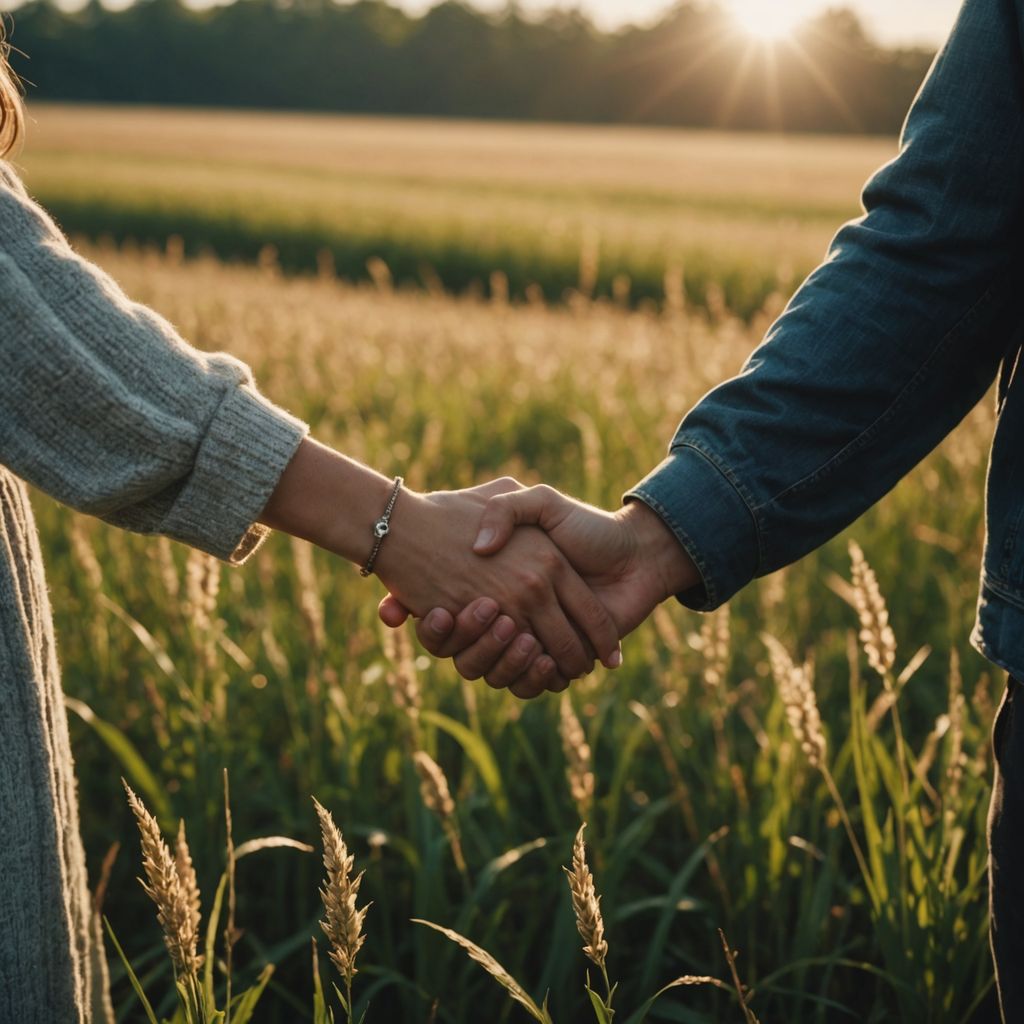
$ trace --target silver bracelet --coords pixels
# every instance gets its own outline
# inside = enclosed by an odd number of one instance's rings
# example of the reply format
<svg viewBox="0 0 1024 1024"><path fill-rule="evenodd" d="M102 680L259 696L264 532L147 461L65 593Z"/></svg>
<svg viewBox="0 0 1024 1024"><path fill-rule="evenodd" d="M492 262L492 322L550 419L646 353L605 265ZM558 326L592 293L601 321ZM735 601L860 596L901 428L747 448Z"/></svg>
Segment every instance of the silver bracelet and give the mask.
<svg viewBox="0 0 1024 1024"><path fill-rule="evenodd" d="M372 529L375 539L375 543L367 561L360 571L360 575L365 578L373 573L375 563L384 541L390 530L390 519L404 482L402 476L397 476L388 502L383 514L375 523Z"/></svg>

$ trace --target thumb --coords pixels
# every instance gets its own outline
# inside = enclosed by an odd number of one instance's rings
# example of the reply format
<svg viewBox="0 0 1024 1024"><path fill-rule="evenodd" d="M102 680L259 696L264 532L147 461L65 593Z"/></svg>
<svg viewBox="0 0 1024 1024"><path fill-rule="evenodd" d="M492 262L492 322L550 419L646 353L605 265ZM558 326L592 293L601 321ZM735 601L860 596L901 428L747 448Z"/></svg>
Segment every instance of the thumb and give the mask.
<svg viewBox="0 0 1024 1024"><path fill-rule="evenodd" d="M517 526L534 525L548 531L558 526L571 504L568 499L552 488L543 485L491 497L484 509L478 534L473 549L475 553L483 555L493 554L505 547Z"/></svg>
<svg viewBox="0 0 1024 1024"><path fill-rule="evenodd" d="M378 613L382 622L390 628L398 628L406 622L411 613L394 595L388 594L379 604Z"/></svg>

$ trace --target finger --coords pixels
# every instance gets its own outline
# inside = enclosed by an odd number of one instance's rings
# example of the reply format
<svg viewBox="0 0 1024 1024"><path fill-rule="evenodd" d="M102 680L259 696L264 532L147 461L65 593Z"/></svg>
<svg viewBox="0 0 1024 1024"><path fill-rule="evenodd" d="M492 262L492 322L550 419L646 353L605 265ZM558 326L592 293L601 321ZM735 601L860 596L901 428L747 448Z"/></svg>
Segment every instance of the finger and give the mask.
<svg viewBox="0 0 1024 1024"><path fill-rule="evenodd" d="M559 674L553 660L545 654L539 654L520 677L508 685L509 692L516 690L538 695L546 691L559 694L569 687L570 682Z"/></svg>
<svg viewBox="0 0 1024 1024"><path fill-rule="evenodd" d="M543 653L538 641L530 634L524 633L517 636L507 647L484 674L485 682L494 689L504 689L521 682L526 681L528 672L533 664Z"/></svg>
<svg viewBox="0 0 1024 1024"><path fill-rule="evenodd" d="M546 691L560 692L568 686L570 682L560 675L552 658L547 655L540 655L533 663L525 676L509 687L509 692L518 698L524 700L534 700Z"/></svg>
<svg viewBox="0 0 1024 1024"><path fill-rule="evenodd" d="M390 628L398 628L406 622L411 613L399 600L389 593L379 604L378 611L381 621Z"/></svg>
<svg viewBox="0 0 1024 1024"><path fill-rule="evenodd" d="M499 609L497 603L489 598L479 598L469 604L455 617L443 609L434 609L417 626L417 634L424 647L434 656L440 658L449 658L475 643L485 632L497 616Z"/></svg>
<svg viewBox="0 0 1024 1024"><path fill-rule="evenodd" d="M455 627L455 617L449 612L442 608L435 608L422 619L416 623L416 632L420 643L429 653L439 658L447 658L447 654L443 653L446 641Z"/></svg>
<svg viewBox="0 0 1024 1024"><path fill-rule="evenodd" d="M491 628L471 646L457 654L454 660L457 671L466 679L475 680L485 676L502 657L518 631L515 622L508 616L499 616Z"/></svg>
<svg viewBox="0 0 1024 1024"><path fill-rule="evenodd" d="M554 660L558 672L565 678L571 680L588 674L593 670L594 662L586 647L586 642L570 622L552 590L547 599L542 599L535 612L530 617L530 627L547 654Z"/></svg>
<svg viewBox="0 0 1024 1024"><path fill-rule="evenodd" d="M555 590L560 604L577 628L589 641L601 662L606 668L615 669L622 665L622 655L619 631L604 605L574 571L567 570L555 576Z"/></svg>
<svg viewBox="0 0 1024 1024"><path fill-rule="evenodd" d="M557 491L544 485L493 496L485 507L473 549L476 554L494 554L505 546L517 526L526 525L536 525L549 531L555 528L571 508L571 503Z"/></svg>

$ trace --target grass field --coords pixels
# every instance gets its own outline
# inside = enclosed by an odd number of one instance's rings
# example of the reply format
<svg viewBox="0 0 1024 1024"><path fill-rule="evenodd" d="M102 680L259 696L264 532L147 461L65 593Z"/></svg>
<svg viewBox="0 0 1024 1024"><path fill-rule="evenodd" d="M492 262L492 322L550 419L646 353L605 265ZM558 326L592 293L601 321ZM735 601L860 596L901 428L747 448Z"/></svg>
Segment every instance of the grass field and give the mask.
<svg viewBox="0 0 1024 1024"><path fill-rule="evenodd" d="M568 747L595 777L593 798L571 792L558 699L526 705L458 679L450 666L387 648L374 616L379 590L346 565L277 536L246 569L225 571L164 542L128 536L38 500L37 509L49 566L93 878L111 842L122 841L103 907L158 1010L170 1016L174 987L151 907L137 884L138 840L118 782L124 773L169 832L185 817L207 913L224 861L220 770L230 769L235 843L274 833L320 844L310 794L331 810L365 876L360 900L371 900L354 1000L370 1021L524 1021L525 1012L455 946L411 917L454 928L490 950L561 1023L593 1019L563 865L583 817L606 925L619 1019L627 1022L654 990L682 974L730 979L716 930L725 929L761 1022L964 1022L992 985L986 943L983 830L990 770L986 735L1002 683L967 646L981 538L984 461L993 416L986 405L852 532L876 569L896 633L896 661L883 680L858 653L846 537L737 597L727 625L666 606L626 644L625 669L577 684L569 699L587 740ZM560 309L299 278L141 250L88 249L135 296L158 308L201 348L228 350L253 364L267 394L312 422L318 437L418 487L467 485L503 472L547 481L607 507L659 458L679 416L710 386L739 368L767 320L648 309L578 299ZM236 992L270 962L278 965L255 1021L311 1020L310 936L318 933L320 861L291 849L267 849L238 864ZM117 175L149 167L166 189L203 178L209 195L228 195L227 154L241 136L277 182L311 173L288 166L299 148L246 132L282 122L242 117L207 137L220 170L163 160L201 120L168 121L167 133L139 131L139 153L128 166L104 156L73 159L70 111L40 116L40 150L24 160L41 195L107 195ZM828 745L819 770L795 742L762 633L775 635L799 665L809 658ZM707 1023L744 1019L734 996L716 987L680 987L664 995L649 1019ZM414 746L435 756L450 784L454 813L444 824L425 804L410 752ZM330 122L322 159L359 165L341 138L392 130L385 124ZM143 1019L123 972L115 967L115 999L122 1021ZM906 757L896 756L894 719L877 700L896 690ZM776 650L775 667L789 689L807 679ZM396 194L401 155L392 155L378 195ZM904 688L893 679L926 644L931 651ZM824 143L836 190L843 175L840 144ZM765 181L753 174L743 202L771 202ZM440 145L432 175L442 192L451 147ZM656 192L656 146L649 146L643 187ZM724 218L738 254L745 220L734 212ZM96 147L124 151L123 120ZM41 142L62 123L65 155ZM556 150L595 135L557 132ZM751 236L775 221L748 211ZM836 795L867 862L858 862ZM594 171L587 188L622 188ZM728 207L726 182L704 183ZM738 142L700 139L720 155ZM544 185L559 177L526 161ZM494 188L517 189L511 167ZM456 830L466 865L452 852ZM780 202L798 205L795 185Z"/></svg>
<svg viewBox="0 0 1024 1024"><path fill-rule="evenodd" d="M532 286L552 302L571 289L661 301L666 273L683 279L687 296L697 306L722 303L747 318L774 292L787 293L820 260L838 224L859 213L858 192L870 172L896 154L894 139L747 136L659 129L552 126L66 106L34 105L23 167L30 186L68 230L94 238L105 235L161 243L177 235L190 253L209 248L222 258L254 260L271 244L286 270L311 270L329 260L341 277L365 279L368 259L383 260L396 280L457 292L491 289L491 272L501 271L514 297Z"/></svg>

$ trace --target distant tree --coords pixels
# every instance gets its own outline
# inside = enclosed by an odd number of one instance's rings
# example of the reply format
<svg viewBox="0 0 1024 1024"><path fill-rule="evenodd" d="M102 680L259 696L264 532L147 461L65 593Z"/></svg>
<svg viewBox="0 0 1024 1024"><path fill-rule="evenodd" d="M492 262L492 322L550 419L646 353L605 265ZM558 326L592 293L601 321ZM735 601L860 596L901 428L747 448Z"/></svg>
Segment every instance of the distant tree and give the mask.
<svg viewBox="0 0 1024 1024"><path fill-rule="evenodd" d="M197 10L177 0L141 0L117 12L90 0L79 11L67 11L46 0L31 0L14 12L13 44L28 56L14 55L14 66L29 84L29 97L70 100L307 109L355 112L640 123L804 131L895 131L932 57L921 49L887 50L872 40L854 13L832 9L811 20L793 39L770 50L751 42L717 3L681 0L654 24L601 33L579 10L557 10L532 18L514 1L495 14L486 14L459 0L444 0L416 18L382 0L248 0Z"/></svg>

